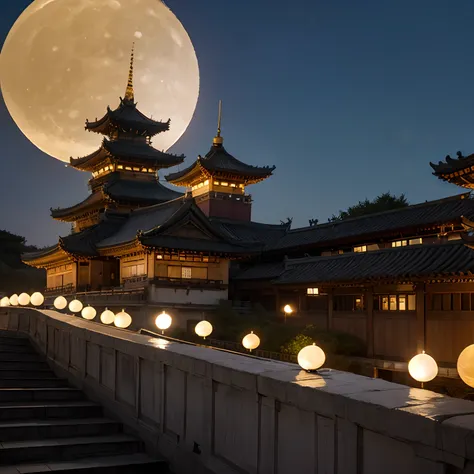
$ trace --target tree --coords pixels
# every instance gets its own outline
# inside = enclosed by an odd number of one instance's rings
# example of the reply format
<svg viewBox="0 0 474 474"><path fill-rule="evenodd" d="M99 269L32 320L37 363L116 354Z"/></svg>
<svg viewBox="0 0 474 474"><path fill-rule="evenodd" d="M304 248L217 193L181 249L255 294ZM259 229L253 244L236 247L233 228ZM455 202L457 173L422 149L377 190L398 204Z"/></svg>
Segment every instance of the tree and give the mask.
<svg viewBox="0 0 474 474"><path fill-rule="evenodd" d="M359 201L356 205L348 207L349 208L345 211L340 210L338 215L334 215L327 220L330 222L335 222L354 217L358 217L375 213L397 209L407 207L409 203L403 193L399 196L391 195L389 191L378 196L374 199L370 201L366 198L364 201Z"/></svg>

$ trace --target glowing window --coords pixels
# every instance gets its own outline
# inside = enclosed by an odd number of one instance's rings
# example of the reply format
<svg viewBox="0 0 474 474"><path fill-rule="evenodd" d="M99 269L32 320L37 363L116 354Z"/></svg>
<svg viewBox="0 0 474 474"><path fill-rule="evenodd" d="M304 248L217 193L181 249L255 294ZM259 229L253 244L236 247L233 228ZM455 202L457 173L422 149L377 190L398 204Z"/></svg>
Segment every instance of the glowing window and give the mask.
<svg viewBox="0 0 474 474"><path fill-rule="evenodd" d="M143 168L142 171L143 173L147 173L148 172L147 168Z"/></svg>
<svg viewBox="0 0 474 474"><path fill-rule="evenodd" d="M362 246L354 247L354 252L366 252L367 250L367 246L365 245Z"/></svg>
<svg viewBox="0 0 474 474"><path fill-rule="evenodd" d="M407 309L407 302L406 295L399 295L399 305L398 310L401 311L406 311Z"/></svg>
<svg viewBox="0 0 474 474"><path fill-rule="evenodd" d="M415 294L412 294L408 295L408 310L411 311L415 311L416 309L416 296Z"/></svg>
<svg viewBox="0 0 474 474"><path fill-rule="evenodd" d="M319 288L307 288L307 295L311 295L311 296L315 295L319 295Z"/></svg>
<svg viewBox="0 0 474 474"><path fill-rule="evenodd" d="M135 168L134 166L133 171L139 172L141 170L139 168Z"/></svg>
<svg viewBox="0 0 474 474"><path fill-rule="evenodd" d="M392 242L392 246L393 248L398 247L407 246L407 240L399 240L401 241L396 241Z"/></svg>
<svg viewBox="0 0 474 474"><path fill-rule="evenodd" d="M239 188L243 188L242 189L244 188L244 184L239 184Z"/></svg>
<svg viewBox="0 0 474 474"><path fill-rule="evenodd" d="M236 184L235 183L231 183L230 186L235 188L236 186Z"/></svg>
<svg viewBox="0 0 474 474"><path fill-rule="evenodd" d="M181 270L181 277L184 279L191 279L192 277L192 268L190 267L182 267Z"/></svg>
<svg viewBox="0 0 474 474"><path fill-rule="evenodd" d="M221 182L221 186L227 186L230 185L226 182Z"/></svg>
<svg viewBox="0 0 474 474"><path fill-rule="evenodd" d="M125 170L132 171L132 168L130 167L125 167Z"/></svg>
<svg viewBox="0 0 474 474"><path fill-rule="evenodd" d="M415 239L410 239L409 241L409 245L415 245L422 244L422 238L417 238Z"/></svg>
<svg viewBox="0 0 474 474"><path fill-rule="evenodd" d="M388 311L389 309L389 300L387 296L383 296L385 297L382 297L382 310L384 311Z"/></svg>
<svg viewBox="0 0 474 474"><path fill-rule="evenodd" d="M123 165L118 165L118 167L117 168L121 170L123 170L124 166L123 168Z"/></svg>
<svg viewBox="0 0 474 474"><path fill-rule="evenodd" d="M157 257L158 260L162 260L163 259L163 255L162 254L158 254Z"/></svg>
<svg viewBox="0 0 474 474"><path fill-rule="evenodd" d="M209 185L209 180L206 180L204 183L205 186Z"/></svg>
<svg viewBox="0 0 474 474"><path fill-rule="evenodd" d="M214 181L214 185L219 185L221 184L217 181Z"/></svg>
<svg viewBox="0 0 474 474"><path fill-rule="evenodd" d="M198 184L198 187L201 188L204 186L204 182L203 184L202 182Z"/></svg>
<svg viewBox="0 0 474 474"><path fill-rule="evenodd" d="M397 309L397 296L395 295L390 295L389 298L390 305L389 307L390 311L396 311Z"/></svg>

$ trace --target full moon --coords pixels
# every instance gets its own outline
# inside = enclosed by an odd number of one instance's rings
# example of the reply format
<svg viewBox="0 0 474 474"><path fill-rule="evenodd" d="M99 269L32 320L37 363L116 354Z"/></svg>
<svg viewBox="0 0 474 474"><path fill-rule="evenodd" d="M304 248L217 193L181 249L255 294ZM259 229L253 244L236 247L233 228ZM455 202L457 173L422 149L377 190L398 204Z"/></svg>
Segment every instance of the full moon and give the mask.
<svg viewBox="0 0 474 474"><path fill-rule="evenodd" d="M199 68L193 45L183 25L161 0L35 0L19 17L6 38L0 57L0 77L3 96L7 107L15 122L28 139L46 154L63 161L90 154L101 145L102 136L84 131L85 120L93 121L105 114L108 105L114 110L119 104L119 98L124 96L127 83L131 50L135 42L134 84L136 101L141 112L156 120L171 121L171 130L154 137L153 147L165 151L180 138L190 123L196 106L199 93Z"/></svg>

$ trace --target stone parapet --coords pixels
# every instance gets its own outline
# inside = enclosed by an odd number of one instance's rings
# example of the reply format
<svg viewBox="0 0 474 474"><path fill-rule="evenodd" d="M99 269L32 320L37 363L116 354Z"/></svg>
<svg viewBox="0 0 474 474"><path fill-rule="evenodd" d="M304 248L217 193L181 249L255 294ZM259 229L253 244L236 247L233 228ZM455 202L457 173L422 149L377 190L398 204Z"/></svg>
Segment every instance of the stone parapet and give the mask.
<svg viewBox="0 0 474 474"><path fill-rule="evenodd" d="M294 364L259 359L211 349L176 343L110 327L48 310L9 309L0 313L0 328L27 333L35 345L48 359L55 371L99 402L133 432L144 440L150 453L159 453L167 457L176 473L221 474L322 474L474 474L474 403L448 397L432 392L338 371L325 370L312 374L302 371Z"/></svg>

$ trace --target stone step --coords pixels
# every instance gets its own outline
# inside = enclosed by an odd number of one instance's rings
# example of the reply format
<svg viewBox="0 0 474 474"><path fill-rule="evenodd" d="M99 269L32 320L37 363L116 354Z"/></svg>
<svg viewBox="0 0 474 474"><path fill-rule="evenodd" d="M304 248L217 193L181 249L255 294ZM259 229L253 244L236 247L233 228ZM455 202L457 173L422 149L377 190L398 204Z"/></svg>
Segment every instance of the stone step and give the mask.
<svg viewBox="0 0 474 474"><path fill-rule="evenodd" d="M78 459L83 459L87 457L132 454L137 453L141 446L141 442L130 436L123 434L118 434L107 436L70 438L39 440L4 442L0 443L0 465L7 465L21 463L42 463L54 461L70 461Z"/></svg>
<svg viewBox="0 0 474 474"><path fill-rule="evenodd" d="M105 418L86 418L84 419L37 420L0 422L0 443L7 441L17 441L24 440L62 438L100 436L104 436L113 435L121 432L121 424L115 421Z"/></svg>
<svg viewBox="0 0 474 474"><path fill-rule="evenodd" d="M63 388L8 388L0 389L0 403L22 401L41 401L64 400L83 400L84 396L81 391L68 387Z"/></svg>
<svg viewBox="0 0 474 474"><path fill-rule="evenodd" d="M168 472L166 462L162 460L155 460L142 453L134 454L91 458L87 459L81 459L70 462L49 462L45 464L22 464L11 466L0 466L0 474L7 474L28 473L33 474L53 471L61 473L76 474L82 473L87 474L165 474Z"/></svg>
<svg viewBox="0 0 474 474"><path fill-rule="evenodd" d="M19 353L36 354L37 356L37 353L33 348L31 345L23 344L19 345L15 344L5 344L0 341L0 354L7 353Z"/></svg>
<svg viewBox="0 0 474 474"><path fill-rule="evenodd" d="M27 368L18 368L16 369L4 368L2 364L0 367L0 380L3 379L7 380L11 379L28 378L26 379L37 378L54 378L54 373L48 366L44 367L40 367L34 370Z"/></svg>
<svg viewBox="0 0 474 474"><path fill-rule="evenodd" d="M29 362L38 362L43 360L42 357L35 352L0 352L0 362L6 361Z"/></svg>
<svg viewBox="0 0 474 474"><path fill-rule="evenodd" d="M17 420L42 419L56 419L67 418L71 419L94 418L100 418L103 414L103 410L101 406L92 402L86 401L73 401L57 402L54 401L50 402L13 402L0 404L0 422Z"/></svg>
<svg viewBox="0 0 474 474"><path fill-rule="evenodd" d="M34 370L32 371L41 370L50 370L49 366L45 361L40 359L36 361L20 361L16 360L4 361L1 362L0 367L5 370L12 370L16 371L23 370Z"/></svg>
<svg viewBox="0 0 474 474"><path fill-rule="evenodd" d="M18 378L18 376L14 378L0 378L0 389L3 388L56 388L67 387L68 383L64 380L57 378Z"/></svg>

